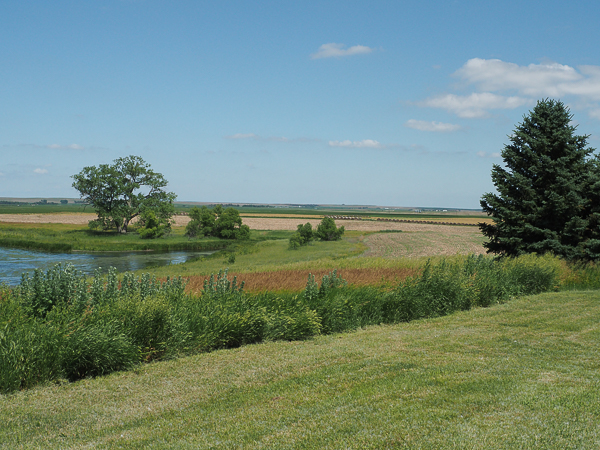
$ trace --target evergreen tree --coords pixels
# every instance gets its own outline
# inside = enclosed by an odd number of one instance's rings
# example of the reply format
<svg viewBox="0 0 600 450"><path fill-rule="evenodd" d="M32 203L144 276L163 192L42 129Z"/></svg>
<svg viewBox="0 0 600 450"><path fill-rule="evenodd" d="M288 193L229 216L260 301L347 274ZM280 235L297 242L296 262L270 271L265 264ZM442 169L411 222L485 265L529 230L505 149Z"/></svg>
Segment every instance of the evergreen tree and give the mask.
<svg viewBox="0 0 600 450"><path fill-rule="evenodd" d="M494 164L492 171L492 180L499 194L487 193L481 199L481 207L493 218L493 224L480 223L480 228L489 241L484 244L489 252L505 256L517 256L524 253L543 253L550 252L568 259L598 259L600 255L600 165L593 149L587 146L588 136L575 135L576 127L571 124L572 115L562 102L549 99L540 101L516 128L502 152L505 168Z"/></svg>

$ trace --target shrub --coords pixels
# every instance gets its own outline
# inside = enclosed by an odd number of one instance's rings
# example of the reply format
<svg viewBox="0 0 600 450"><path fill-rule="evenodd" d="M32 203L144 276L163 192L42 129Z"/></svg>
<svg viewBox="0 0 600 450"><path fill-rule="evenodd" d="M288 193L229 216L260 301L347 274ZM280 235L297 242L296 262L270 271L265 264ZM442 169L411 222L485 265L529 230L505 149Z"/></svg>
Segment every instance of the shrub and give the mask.
<svg viewBox="0 0 600 450"><path fill-rule="evenodd" d="M138 231L138 233L142 239L152 239L159 238L171 232L171 223L165 218L159 219L153 210L143 210L140 221L142 226Z"/></svg>
<svg viewBox="0 0 600 450"><path fill-rule="evenodd" d="M235 239L242 240L249 239L250 235L250 228L246 225L242 224L242 220L237 210L233 208L228 208L224 210L221 205L217 205L212 209L208 209L205 205L201 208L195 207L191 209L189 214L191 221L187 224L185 234L191 238L195 237L210 236L227 239Z"/></svg>
<svg viewBox="0 0 600 450"><path fill-rule="evenodd" d="M118 324L113 322L87 325L83 322L76 325L69 332L60 351L60 362L64 376L71 381L83 378L103 375L115 371L128 369L140 361L139 350L125 335Z"/></svg>
<svg viewBox="0 0 600 450"><path fill-rule="evenodd" d="M7 393L15 390L28 388L54 379L61 378L63 373L60 361L59 351L64 341L59 331L53 326L35 319L28 319L13 310L13 315L5 318L10 318L10 322L0 323L0 393Z"/></svg>
<svg viewBox="0 0 600 450"><path fill-rule="evenodd" d="M405 300L404 305L406 317L410 320L417 318L443 316L458 310L470 309L472 300L475 296L475 290L464 273L463 267L459 264L452 264L443 259L439 264L434 265L428 260L421 276L410 278L400 284L399 289L400 297Z"/></svg>
<svg viewBox="0 0 600 450"><path fill-rule="evenodd" d="M75 269L73 265L69 264L64 265L60 263L51 268L44 274L40 269L36 269L32 277L27 273L22 273L21 282L16 291L17 295L32 314L37 317L43 317L53 308L58 305L77 304L83 307L88 301L88 287L83 273Z"/></svg>
<svg viewBox="0 0 600 450"><path fill-rule="evenodd" d="M503 261L504 267L508 281L514 288L511 293L513 295L527 295L536 294L558 288L558 276L561 264L560 259L554 256L547 254L540 256L533 254L526 254L515 258L510 258Z"/></svg>
<svg viewBox="0 0 600 450"><path fill-rule="evenodd" d="M316 237L322 240L327 241L339 240L345 231L343 226L338 228L336 226L334 219L328 217L324 217L321 222L317 227L317 229L315 233Z"/></svg>
<svg viewBox="0 0 600 450"><path fill-rule="evenodd" d="M297 230L292 236L289 241L289 249L296 249L302 246L307 244L314 239L314 233L311 224L307 222L305 225L300 224L297 226Z"/></svg>

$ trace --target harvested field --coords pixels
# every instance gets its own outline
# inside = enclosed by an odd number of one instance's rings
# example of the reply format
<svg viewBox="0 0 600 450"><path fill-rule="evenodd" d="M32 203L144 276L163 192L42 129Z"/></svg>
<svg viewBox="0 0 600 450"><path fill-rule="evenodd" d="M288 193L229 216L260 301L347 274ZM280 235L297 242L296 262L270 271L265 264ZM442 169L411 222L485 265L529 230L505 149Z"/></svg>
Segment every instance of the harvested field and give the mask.
<svg viewBox="0 0 600 450"><path fill-rule="evenodd" d="M57 213L55 214L0 214L0 222L19 223L52 223L75 224L87 225L90 220L94 220L97 216L93 213Z"/></svg>
<svg viewBox="0 0 600 450"><path fill-rule="evenodd" d="M336 226L344 226L346 230L355 231L373 232L390 230L397 231L418 231L447 232L448 228L458 233L462 233L464 229L468 233L479 233L478 227L476 227L413 223L403 222L369 221L365 220L360 221L348 220L336 220ZM300 219L252 218L244 218L244 223L250 226L251 229L264 230L296 230L297 225L309 222L315 229L320 222L318 219ZM177 217L178 223L180 219L190 219L185 217Z"/></svg>
<svg viewBox="0 0 600 450"><path fill-rule="evenodd" d="M244 281L245 285L244 290L248 292L277 291L300 291L305 288L309 273L314 275L316 280L320 281L322 277L331 271L319 268L318 270L285 270L273 272L241 273L228 272L228 279L232 280L235 275L239 282ZM360 286L394 285L408 277L418 274L419 270L408 268L359 268L355 269L341 269L336 272L347 281L349 285ZM206 276L192 276L188 278L187 289L191 292L196 294L202 291L204 281L210 277Z"/></svg>
<svg viewBox="0 0 600 450"><path fill-rule="evenodd" d="M91 220L95 219L96 215L92 213L57 213L53 214L0 214L0 222L21 223L57 223L86 225ZM346 230L367 231L395 230L410 231L438 231L443 227L452 225L443 225L367 220L356 221L352 220L336 220L336 225L344 226ZM298 224L310 222L314 229L321 221L320 217L314 217L299 216L295 218L276 218L254 217L244 217L243 222L252 229L263 230L296 230ZM174 216L175 226L185 226L190 220L189 216L178 216ZM459 219L452 219L458 223L464 221ZM465 219L466 223L473 219Z"/></svg>
<svg viewBox="0 0 600 450"><path fill-rule="evenodd" d="M362 241L370 248L361 256L370 257L397 258L439 256L449 256L459 254L484 254L485 250L482 245L485 239L478 228L443 226L431 226L436 230L427 230L397 233L384 233L369 235Z"/></svg>

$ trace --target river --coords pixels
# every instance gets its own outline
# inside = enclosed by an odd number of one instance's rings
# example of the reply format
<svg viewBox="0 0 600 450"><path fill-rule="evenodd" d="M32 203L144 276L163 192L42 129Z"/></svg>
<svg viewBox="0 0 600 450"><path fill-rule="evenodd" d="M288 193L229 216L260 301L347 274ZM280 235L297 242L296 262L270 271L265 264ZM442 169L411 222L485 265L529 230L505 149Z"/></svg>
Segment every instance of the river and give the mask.
<svg viewBox="0 0 600 450"><path fill-rule="evenodd" d="M45 271L54 265L60 263L70 263L85 274L92 275L99 266L104 274L110 267L114 267L120 272L133 271L152 267L183 263L201 257L214 253L214 251L196 252L186 252L182 251L172 252L108 252L86 253L81 252L67 253L49 253L0 247L0 283L5 283L12 286L19 284L23 272L32 272L37 268Z"/></svg>

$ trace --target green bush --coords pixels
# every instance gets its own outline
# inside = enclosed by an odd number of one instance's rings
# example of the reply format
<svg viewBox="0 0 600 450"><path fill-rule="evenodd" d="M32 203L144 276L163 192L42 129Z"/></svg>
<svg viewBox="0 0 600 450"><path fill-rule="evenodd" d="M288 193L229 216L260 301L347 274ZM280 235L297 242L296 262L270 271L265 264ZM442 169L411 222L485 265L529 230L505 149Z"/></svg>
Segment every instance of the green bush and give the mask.
<svg viewBox="0 0 600 450"><path fill-rule="evenodd" d="M557 257L547 254L540 256L533 254L527 254L514 258L508 258L503 261L504 267L508 281L514 288L511 295L528 295L535 294L555 289L558 287L558 275L560 271L561 262Z"/></svg>
<svg viewBox="0 0 600 450"><path fill-rule="evenodd" d="M316 237L324 241L328 241L339 240L344 233L345 230L343 226L338 228L336 226L334 219L329 217L324 217L321 222L317 227L315 234Z"/></svg>
<svg viewBox="0 0 600 450"><path fill-rule="evenodd" d="M159 218L153 210L148 209L143 211L140 217L140 225L143 227L138 230L138 233L142 239L152 239L159 238L171 232L171 224L168 218Z"/></svg>
<svg viewBox="0 0 600 450"><path fill-rule="evenodd" d="M397 292L404 301L403 305L407 319L412 320L417 318L443 316L459 310L466 310L471 307L475 292L474 288L465 275L463 267L459 264L450 264L445 259L435 266L428 260L421 276L411 278L401 283Z"/></svg>
<svg viewBox="0 0 600 450"><path fill-rule="evenodd" d="M71 381L89 377L93 377L110 373L114 371L129 369L140 361L139 350L123 332L118 323L108 322L87 325L83 323L78 324L70 330L60 350L60 362L64 377Z"/></svg>
<svg viewBox="0 0 600 450"><path fill-rule="evenodd" d="M302 246L307 244L314 239L314 233L311 224L307 222L305 225L299 224L297 227L297 231L290 237L289 244L289 249L297 249Z"/></svg>
<svg viewBox="0 0 600 450"><path fill-rule="evenodd" d="M242 224L242 220L237 210L233 208L228 208L224 210L221 205L217 205L212 209L208 209L205 205L201 208L195 207L191 209L189 214L191 221L187 224L185 234L190 238L196 237L211 236L226 239L232 239L245 240L250 238L250 228L246 225Z"/></svg>
<svg viewBox="0 0 600 450"><path fill-rule="evenodd" d="M7 393L15 390L29 388L56 379L64 377L60 360L60 350L64 342L62 335L52 324L41 322L37 319L26 320L15 313L10 321L0 325L0 393Z"/></svg>
<svg viewBox="0 0 600 450"><path fill-rule="evenodd" d="M21 282L16 291L23 303L34 316L39 317L44 317L50 310L56 306L63 306L69 304L77 304L83 306L89 301L88 292L88 287L86 283L85 276L82 272L78 271L70 264L57 264L44 273L40 269L36 269L32 277L27 273L22 274Z"/></svg>

